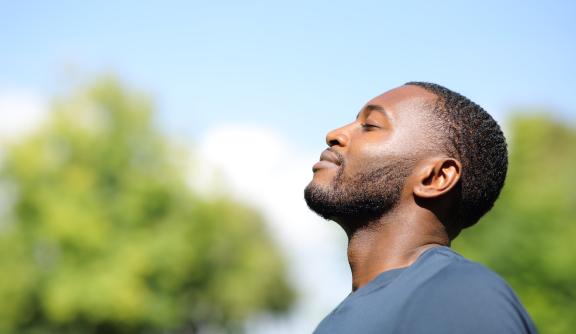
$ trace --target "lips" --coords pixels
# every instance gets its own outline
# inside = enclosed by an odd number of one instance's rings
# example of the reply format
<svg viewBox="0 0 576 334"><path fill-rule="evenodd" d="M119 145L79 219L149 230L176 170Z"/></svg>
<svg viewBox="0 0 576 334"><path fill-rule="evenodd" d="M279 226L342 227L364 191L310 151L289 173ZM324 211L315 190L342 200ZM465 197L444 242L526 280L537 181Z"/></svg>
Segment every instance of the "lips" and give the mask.
<svg viewBox="0 0 576 334"><path fill-rule="evenodd" d="M334 164L339 165L341 164L341 159L338 154L333 151L329 149L327 149L323 151L320 157L320 161L325 161L330 162Z"/></svg>
<svg viewBox="0 0 576 334"><path fill-rule="evenodd" d="M321 169L336 168L341 165L342 159L339 154L329 149L325 149L322 153L320 157L320 161L315 164L312 168L314 173L315 172Z"/></svg>

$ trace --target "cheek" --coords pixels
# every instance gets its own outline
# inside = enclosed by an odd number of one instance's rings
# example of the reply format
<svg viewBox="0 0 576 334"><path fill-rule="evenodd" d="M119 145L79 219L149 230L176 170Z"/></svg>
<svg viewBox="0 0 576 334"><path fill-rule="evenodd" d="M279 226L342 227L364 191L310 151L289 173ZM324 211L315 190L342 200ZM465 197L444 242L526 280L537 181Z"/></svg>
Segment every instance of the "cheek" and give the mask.
<svg viewBox="0 0 576 334"><path fill-rule="evenodd" d="M363 155L354 155L349 158L346 162L341 172L343 179L353 179L360 175L364 174L371 169L372 166L377 165L380 159L370 155L369 156Z"/></svg>
<svg viewBox="0 0 576 334"><path fill-rule="evenodd" d="M362 169L379 164L386 160L386 157L390 155L390 146L386 143L367 143L359 147L349 151L346 169L353 171L357 169L361 170Z"/></svg>
<svg viewBox="0 0 576 334"><path fill-rule="evenodd" d="M388 165L393 161L397 161L403 157L409 156L406 151L404 146L389 140L388 142L370 143L365 144L348 152L346 163L343 173L343 177L350 179L356 177L361 174L365 174L373 171Z"/></svg>

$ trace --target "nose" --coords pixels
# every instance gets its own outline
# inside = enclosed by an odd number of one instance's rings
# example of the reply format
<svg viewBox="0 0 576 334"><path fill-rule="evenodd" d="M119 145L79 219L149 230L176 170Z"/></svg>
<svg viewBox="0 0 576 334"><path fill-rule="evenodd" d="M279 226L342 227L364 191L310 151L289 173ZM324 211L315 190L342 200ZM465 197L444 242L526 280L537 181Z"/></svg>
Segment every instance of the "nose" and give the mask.
<svg viewBox="0 0 576 334"><path fill-rule="evenodd" d="M331 147L334 146L347 146L349 142L349 136L345 133L344 128L346 127L343 127L336 129L329 132L326 136L326 141L327 145Z"/></svg>

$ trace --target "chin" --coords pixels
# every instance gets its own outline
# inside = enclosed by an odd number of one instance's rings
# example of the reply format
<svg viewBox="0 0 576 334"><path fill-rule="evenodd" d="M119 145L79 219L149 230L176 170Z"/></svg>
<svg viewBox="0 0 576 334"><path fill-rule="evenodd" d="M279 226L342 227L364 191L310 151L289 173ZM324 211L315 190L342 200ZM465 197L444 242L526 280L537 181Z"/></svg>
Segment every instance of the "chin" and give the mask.
<svg viewBox="0 0 576 334"><path fill-rule="evenodd" d="M329 178L323 178L314 176L313 178L308 184L306 188L308 188L312 189L312 188L329 191L332 188L333 178L327 179Z"/></svg>
<svg viewBox="0 0 576 334"><path fill-rule="evenodd" d="M316 171L315 171L313 175L312 181L309 183L313 183L319 186L323 186L326 187L333 183L337 175L337 170L331 169L320 169Z"/></svg>

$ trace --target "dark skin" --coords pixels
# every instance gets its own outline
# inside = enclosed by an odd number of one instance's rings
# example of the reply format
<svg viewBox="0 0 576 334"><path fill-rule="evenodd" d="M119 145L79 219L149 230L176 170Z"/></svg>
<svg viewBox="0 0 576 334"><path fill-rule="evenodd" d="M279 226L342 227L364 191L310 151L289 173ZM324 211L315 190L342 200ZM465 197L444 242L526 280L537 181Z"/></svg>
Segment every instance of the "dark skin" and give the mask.
<svg viewBox="0 0 576 334"><path fill-rule="evenodd" d="M399 201L393 208L382 216L367 222L351 221L341 217L330 217L343 227L348 236L348 258L353 278L352 287L353 291L365 285L382 272L411 265L427 249L437 246L448 246L455 233L448 218L453 207L453 198L461 173L461 163L445 154L432 143L431 128L427 112L432 112L431 107L436 100L436 96L419 87L406 85L393 89L369 101L359 114L355 121L328 133L325 139L331 150L337 150L346 160L344 174L350 176L393 155L397 156L418 155L418 161L404 184ZM314 166L313 182L323 186L333 181L340 166L331 162L330 153L322 155L321 162Z"/></svg>

